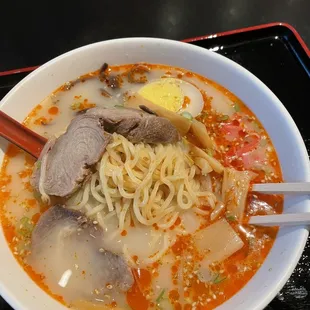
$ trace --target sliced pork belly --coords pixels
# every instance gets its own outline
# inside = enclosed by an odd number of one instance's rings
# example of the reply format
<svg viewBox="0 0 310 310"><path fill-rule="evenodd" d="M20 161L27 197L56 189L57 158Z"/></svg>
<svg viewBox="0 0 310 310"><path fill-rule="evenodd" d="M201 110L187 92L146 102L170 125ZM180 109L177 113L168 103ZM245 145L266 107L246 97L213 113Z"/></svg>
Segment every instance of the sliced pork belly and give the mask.
<svg viewBox="0 0 310 310"><path fill-rule="evenodd" d="M50 141L45 146L37 163L32 177L31 183L42 196L43 199L49 196L67 197L73 193L82 183L87 175L89 175L91 167L100 159L105 149L111 138L110 135L104 132L103 123L95 116L83 114L78 116L72 120L66 132L58 138Z"/></svg>
<svg viewBox="0 0 310 310"><path fill-rule="evenodd" d="M75 296L84 296L85 300L92 300L101 296L115 292L127 291L133 285L133 277L130 269L122 257L104 249L103 244L104 233L102 229L98 224L94 223L79 211L67 209L60 205L55 205L44 213L35 227L32 236L31 254L28 259L28 263L37 271L45 275L47 284L52 291L67 297L69 301L75 299Z"/></svg>
<svg viewBox="0 0 310 310"><path fill-rule="evenodd" d="M105 131L111 133L115 132L124 136L130 141L134 143L138 143L140 142L152 144L163 143L163 144L170 143L174 143L180 140L181 136L176 128L168 119L154 115L154 114L145 112L141 110L119 107L121 108L100 108L98 107L87 110L86 115L91 115L96 116L103 122Z"/></svg>

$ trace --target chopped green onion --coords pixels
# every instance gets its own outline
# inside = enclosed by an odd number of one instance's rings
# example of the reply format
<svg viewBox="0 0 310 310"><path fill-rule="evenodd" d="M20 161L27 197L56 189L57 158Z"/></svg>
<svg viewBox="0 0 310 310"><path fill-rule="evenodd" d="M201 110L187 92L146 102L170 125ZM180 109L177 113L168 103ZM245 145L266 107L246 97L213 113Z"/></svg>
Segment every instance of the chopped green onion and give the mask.
<svg viewBox="0 0 310 310"><path fill-rule="evenodd" d="M210 115L206 112L201 112L200 117L204 119L208 117Z"/></svg>
<svg viewBox="0 0 310 310"><path fill-rule="evenodd" d="M38 160L36 163L37 168L40 169L41 167L41 160Z"/></svg>
<svg viewBox="0 0 310 310"><path fill-rule="evenodd" d="M160 303L162 301L164 297L165 289L162 289L162 290L158 296L156 300L156 303Z"/></svg>
<svg viewBox="0 0 310 310"><path fill-rule="evenodd" d="M190 120L193 120L193 117L189 112L185 111L181 113L182 116Z"/></svg>
<svg viewBox="0 0 310 310"><path fill-rule="evenodd" d="M21 224L25 226L29 224L30 223L30 219L27 217L22 217L20 221Z"/></svg>
<svg viewBox="0 0 310 310"><path fill-rule="evenodd" d="M20 225L21 223L19 230L18 229L19 234L27 238L30 238L31 236L32 231L34 227L34 226L31 222L31 220L27 217L22 217L20 221Z"/></svg>
<svg viewBox="0 0 310 310"><path fill-rule="evenodd" d="M213 157L214 153L212 149L207 149L206 151L209 156Z"/></svg>
<svg viewBox="0 0 310 310"><path fill-rule="evenodd" d="M122 105L116 105L113 107L118 108L124 108L124 106Z"/></svg>
<svg viewBox="0 0 310 310"><path fill-rule="evenodd" d="M240 111L240 107L238 103L235 103L234 106L235 111L238 112Z"/></svg>
<svg viewBox="0 0 310 310"><path fill-rule="evenodd" d="M41 194L39 192L35 191L33 194L35 199L40 201L41 199Z"/></svg>
<svg viewBox="0 0 310 310"><path fill-rule="evenodd" d="M80 102L73 102L71 105L71 109L74 110L78 110L80 107L82 103Z"/></svg>
<svg viewBox="0 0 310 310"><path fill-rule="evenodd" d="M217 119L219 121L225 121L229 119L229 116L227 115L221 115L223 116L218 116Z"/></svg>
<svg viewBox="0 0 310 310"><path fill-rule="evenodd" d="M227 215L226 218L228 221L236 221L236 217L232 215Z"/></svg>
<svg viewBox="0 0 310 310"><path fill-rule="evenodd" d="M215 284L218 284L224 281L226 278L225 276L221 276L221 275L222 274L218 273L213 280L214 285Z"/></svg>

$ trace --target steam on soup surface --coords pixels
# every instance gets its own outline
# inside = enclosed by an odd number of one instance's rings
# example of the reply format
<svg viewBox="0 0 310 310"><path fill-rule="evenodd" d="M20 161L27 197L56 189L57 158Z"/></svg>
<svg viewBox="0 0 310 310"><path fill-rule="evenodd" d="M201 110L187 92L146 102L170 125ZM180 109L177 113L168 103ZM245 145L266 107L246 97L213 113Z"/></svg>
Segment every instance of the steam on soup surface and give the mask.
<svg viewBox="0 0 310 310"><path fill-rule="evenodd" d="M15 256L29 275L39 286L68 307L76 309L212 309L226 301L243 287L260 267L271 248L277 233L277 228L264 228L247 225L248 216L278 213L282 211L283 201L281 196L256 194L250 191L251 183L270 182L283 182L278 159L269 137L256 117L237 97L221 86L205 78L186 70L162 65L142 64L107 67L106 63L100 70L85 75L60 87L33 110L24 122L28 127L50 140L37 161L13 146L8 147L1 173L1 222L7 240Z"/></svg>

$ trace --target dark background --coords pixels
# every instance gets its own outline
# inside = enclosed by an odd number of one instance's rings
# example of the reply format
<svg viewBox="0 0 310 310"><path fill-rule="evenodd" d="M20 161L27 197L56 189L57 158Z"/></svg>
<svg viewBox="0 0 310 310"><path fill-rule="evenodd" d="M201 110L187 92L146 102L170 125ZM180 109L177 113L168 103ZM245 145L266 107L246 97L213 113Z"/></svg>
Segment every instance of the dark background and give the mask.
<svg viewBox="0 0 310 310"><path fill-rule="evenodd" d="M310 47L310 0L172 0L168 1L156 0L149 1L135 0L110 0L64 1L63 3L55 1L43 1L35 3L30 1L10 1L1 1L0 8L0 71L31 66L39 65L56 56L74 48L91 43L114 38L140 36L169 38L178 40L271 22L283 22L291 24ZM224 54L243 65L258 76L276 93L292 115L304 137L310 141L310 132L308 128L308 117L303 117L295 110L290 110L289 104L294 105L293 95L288 87L284 86L285 73L288 68L293 68L286 47L280 42L275 44L273 50L271 58L265 48L269 42L260 45L261 50L257 48L256 52L248 57L245 50L239 49L240 53L236 55ZM310 288L310 246L309 241L300 262L287 284L266 310L288 310L292 309L301 310L310 309L310 296L308 292ZM303 84L299 84L298 101L302 101L307 94L310 86L309 79L303 77ZM0 310L6 310L11 309L0 297ZM274 82L277 78L275 71L284 78L279 83ZM268 70L268 61L272 62L277 68ZM297 76L301 77L300 68L294 66ZM261 64L252 65L264 57ZM284 59L280 58L280 50Z"/></svg>
<svg viewBox="0 0 310 310"><path fill-rule="evenodd" d="M35 2L31 1L2 0L0 7L0 71L41 64L62 53L85 44L108 39L122 37L145 36L167 38L179 40L187 38L266 23L282 21L289 23L297 29L306 42L310 47L310 0L167 0L89 0L39 1Z"/></svg>

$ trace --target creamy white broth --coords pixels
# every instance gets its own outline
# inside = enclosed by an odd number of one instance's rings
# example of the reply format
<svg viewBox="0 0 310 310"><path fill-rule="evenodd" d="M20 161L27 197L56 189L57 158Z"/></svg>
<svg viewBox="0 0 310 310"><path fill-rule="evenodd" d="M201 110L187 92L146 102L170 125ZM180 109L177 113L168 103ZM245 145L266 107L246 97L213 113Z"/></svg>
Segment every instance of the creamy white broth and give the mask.
<svg viewBox="0 0 310 310"><path fill-rule="evenodd" d="M82 102L86 99L90 104L96 104L96 106L102 106L109 107L124 104L124 94L131 94L136 92L144 86L144 84L133 84L124 79L121 89L112 89L105 85L101 81L94 77L94 78L85 79L84 82L78 82L68 91L57 91L41 102L42 109L37 111L37 117L29 123L29 127L38 133L47 137L63 131L67 126L70 120L76 115L76 111L66 108L78 103ZM202 81L195 77L188 77L179 71L174 69L168 71L164 69L153 70L147 75L148 83L159 79L163 77L176 77L182 75L182 79L189 82L208 94L208 96L213 98L212 103L212 108L221 113L229 115L233 114L233 102L219 90L206 81ZM57 116L57 121L52 121L46 126L34 125L35 120L41 117L46 117L49 107L58 106L61 112ZM112 98L107 98L100 93L102 88L112 95ZM119 74L127 70L123 69L115 72ZM51 119L54 117L48 117Z"/></svg>
<svg viewBox="0 0 310 310"><path fill-rule="evenodd" d="M195 267L208 283L211 281L211 300L206 296L204 302L212 309L222 297L226 288L214 287L217 277L222 281L220 274L225 274L225 278L229 279L226 264L215 265L211 272L201 259L198 268L193 262L197 249L187 250L183 256L175 255L171 248L180 237L192 234L209 224L203 215L198 214L192 209L179 214L180 224L172 229L163 230L154 226L145 226L135 221L134 227L127 227L125 233L119 231L116 216L112 216L107 220L100 223L104 231L102 245L105 249L123 256L125 248L132 258L127 264L134 268L147 269L151 275L152 279L146 298L155 304L158 297L163 293L160 303L161 309L176 309L177 306L172 304L169 293L176 290L180 296L177 303L188 304L192 305L196 301L183 294L190 288L186 283ZM69 90L58 90L45 99L26 122L29 127L47 138L58 136L65 131L69 123L78 113L80 103L100 107L109 107L122 105L126 98L140 89L144 84L130 84L124 77L121 89L112 89L96 77L92 77L76 83ZM126 309L127 305L126 295L113 291L107 296L93 294L97 284L93 282L91 276L81 281L81 269L88 273L89 263L94 264L87 254L80 251L75 260L76 252L72 247L62 266L55 264L53 248L50 256L33 259L29 255L24 262L30 264L35 272L45 274L44 282L52 293L62 296L67 306L78 300L85 300L101 304L109 304L113 301L117 302L117 306ZM29 186L29 174L21 178L18 173L25 171L25 156L22 152L11 159L6 168L6 174L12 175L12 181L6 185L11 197L6 201L5 210L10 220L18 227L21 219L25 217L30 218L43 210L38 202L28 201L34 199L34 195ZM191 83L207 94L211 102L211 112L227 115L229 118L235 113L234 100L214 84L195 76L185 74L181 70L170 68L154 68L147 75L148 82L155 81L163 77L171 77L180 78ZM251 254L258 264L262 263L265 256L260 253L264 247L270 248L273 241L268 232L257 235L256 242L257 248L252 246ZM255 271L259 266L253 267L249 261L240 259L236 264L238 273L245 278L243 285L249 279L245 276L248 269ZM169 243L169 249L156 264L145 262L164 247L165 242ZM268 204L260 208L254 203L247 212L275 212L274 208ZM72 274L65 288L58 285L60 279L67 270L71 270ZM13 250L16 255L23 255L22 251L29 251L29 244L18 246ZM267 147L272 148L271 141L267 139L266 144L259 150L259 156L265 157ZM271 172L280 180L281 175L270 165ZM171 270L175 264L181 266L174 276ZM102 95L101 88L111 94L112 99ZM54 114L49 113L49 108L58 107L58 113ZM115 74L125 72L127 68L116 69ZM238 235L244 234L237 227L233 226ZM40 118L47 121L44 125L40 124ZM217 191L216 196L220 200L221 193ZM32 170L32 165L28 164L28 169ZM71 206L69 200L66 205ZM253 126L250 122L247 127ZM271 149L269 153L275 152ZM196 277L197 273L192 275Z"/></svg>

